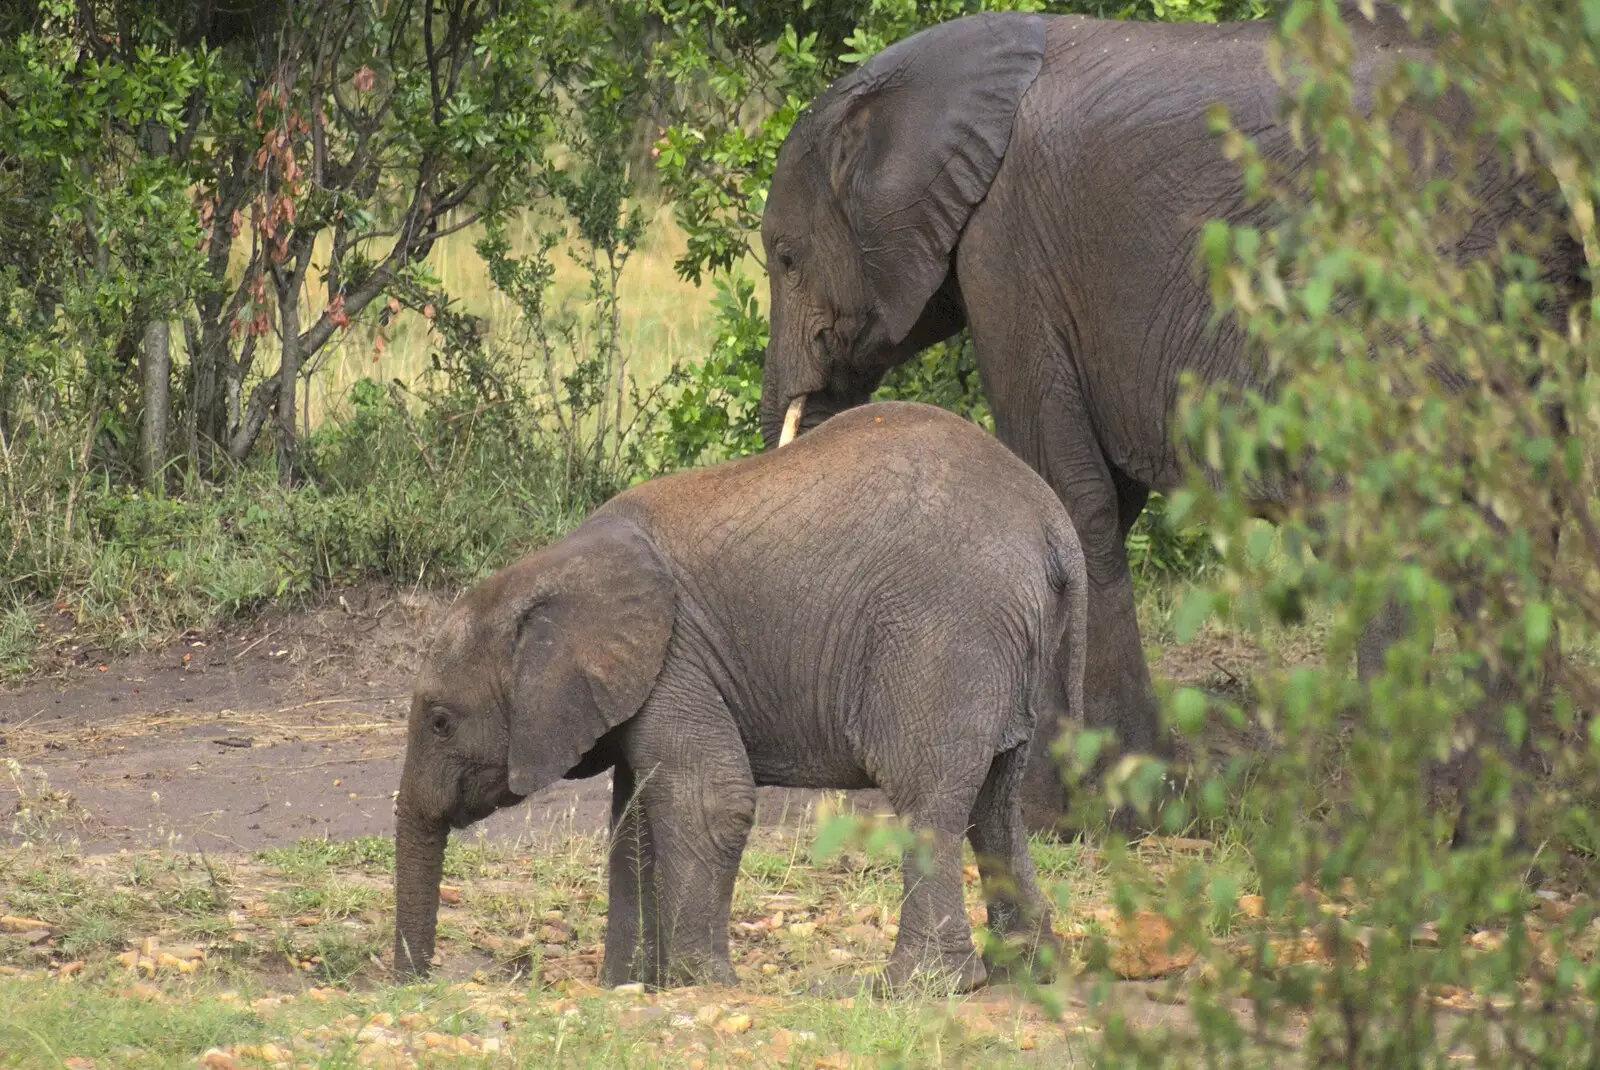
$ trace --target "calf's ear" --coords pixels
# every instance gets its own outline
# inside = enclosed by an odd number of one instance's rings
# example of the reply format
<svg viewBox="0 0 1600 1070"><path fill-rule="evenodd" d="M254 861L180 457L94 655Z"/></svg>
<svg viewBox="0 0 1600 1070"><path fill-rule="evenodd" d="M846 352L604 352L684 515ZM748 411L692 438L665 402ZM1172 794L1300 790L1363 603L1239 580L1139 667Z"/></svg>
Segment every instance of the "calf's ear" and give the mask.
<svg viewBox="0 0 1600 1070"><path fill-rule="evenodd" d="M664 559L638 525L624 519L601 515L584 524L566 538L515 566L527 573L517 581L509 702L510 708L508 768L510 790L525 796L551 783L573 768L605 733L632 717L647 699L664 664L675 620L675 581Z"/></svg>

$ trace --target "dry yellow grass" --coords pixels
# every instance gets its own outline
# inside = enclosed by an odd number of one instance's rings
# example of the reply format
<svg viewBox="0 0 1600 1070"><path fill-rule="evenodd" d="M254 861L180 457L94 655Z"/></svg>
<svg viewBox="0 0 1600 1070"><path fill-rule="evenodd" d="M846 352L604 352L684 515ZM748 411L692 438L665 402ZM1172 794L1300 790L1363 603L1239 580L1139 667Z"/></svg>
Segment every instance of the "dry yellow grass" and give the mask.
<svg viewBox="0 0 1600 1070"><path fill-rule="evenodd" d="M713 331L710 283L697 287L677 277L673 264L685 249L685 236L673 220L668 206L655 210L639 248L628 259L620 283L622 353L632 374L643 384L659 379L675 360L698 359L708 353ZM406 311L384 331L386 347L378 354L371 329L362 325L338 336L320 355L307 402L313 424L338 411L352 384L364 377L412 383L425 369L430 351L429 326L421 316ZM514 343L520 312L495 289L474 246L481 233L470 229L443 239L430 255L430 267L463 310L487 318L491 343ZM555 307L569 303L580 312L587 299L588 278L583 267L574 261L566 247L553 251ZM528 217L513 232L514 249L518 254L534 248L542 222ZM275 363L275 353L262 356Z"/></svg>

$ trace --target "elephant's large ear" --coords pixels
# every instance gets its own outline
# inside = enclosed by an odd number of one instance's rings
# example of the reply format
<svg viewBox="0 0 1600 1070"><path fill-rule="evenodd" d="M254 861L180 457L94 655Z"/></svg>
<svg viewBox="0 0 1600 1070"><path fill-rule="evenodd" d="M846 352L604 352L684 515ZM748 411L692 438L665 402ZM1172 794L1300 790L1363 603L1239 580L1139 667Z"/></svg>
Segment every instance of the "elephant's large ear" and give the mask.
<svg viewBox="0 0 1600 1070"><path fill-rule="evenodd" d="M1020 100L1040 72L1045 42L1045 21L1036 15L982 14L935 26L892 45L835 86L819 117L830 142L822 155L833 190L854 231L866 276L892 343L902 342L948 274L950 257L973 209L986 195L1005 155Z"/></svg>
<svg viewBox="0 0 1600 1070"><path fill-rule="evenodd" d="M675 618L675 583L667 565L645 534L629 520L602 515L531 559L528 582L516 607L510 705L508 776L510 790L524 796L564 776L605 733L633 716L648 697L665 660Z"/></svg>

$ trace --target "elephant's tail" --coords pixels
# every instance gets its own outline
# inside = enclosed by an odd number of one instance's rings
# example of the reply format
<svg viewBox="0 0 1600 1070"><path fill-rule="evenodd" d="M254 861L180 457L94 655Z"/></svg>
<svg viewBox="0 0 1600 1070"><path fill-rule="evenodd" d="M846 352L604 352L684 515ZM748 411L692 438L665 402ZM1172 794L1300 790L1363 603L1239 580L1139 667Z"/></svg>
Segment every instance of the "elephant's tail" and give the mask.
<svg viewBox="0 0 1600 1070"><path fill-rule="evenodd" d="M1086 660L1088 599L1088 581L1085 557L1074 527L1064 513L1046 527L1050 589L1056 598L1055 631L1040 653L1041 665L1034 684L1037 712L1063 706L1068 717L1081 726L1084 722L1084 700L1083 691ZM1040 692L1042 688L1059 688L1052 697ZM1065 659L1057 654L1064 642Z"/></svg>

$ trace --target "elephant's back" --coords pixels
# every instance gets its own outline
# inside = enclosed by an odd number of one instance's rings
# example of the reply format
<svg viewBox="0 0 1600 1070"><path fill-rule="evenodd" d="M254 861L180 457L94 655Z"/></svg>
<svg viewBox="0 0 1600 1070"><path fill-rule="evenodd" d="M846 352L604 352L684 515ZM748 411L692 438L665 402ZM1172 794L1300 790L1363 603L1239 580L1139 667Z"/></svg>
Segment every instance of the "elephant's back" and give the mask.
<svg viewBox="0 0 1600 1070"><path fill-rule="evenodd" d="M848 734L879 671L904 672L921 679L971 657L988 674L1016 673L1020 681L1038 650L1053 649L1059 593L1053 552L1070 521L1052 493L1037 475L984 430L931 406L893 403L864 406L836 415L781 449L641 485L604 507L628 512L664 553L679 580L679 629L753 737L778 740L801 725L823 725L847 733L827 745L851 753Z"/></svg>
<svg viewBox="0 0 1600 1070"><path fill-rule="evenodd" d="M1115 468L1145 486L1168 487L1179 479L1179 459L1166 432L1185 370L1205 381L1242 378L1242 333L1232 320L1216 321L1207 278L1196 260L1199 237L1209 219L1224 218L1237 225L1271 226L1270 204L1248 202L1237 162L1227 159L1208 117L1218 103L1265 156L1291 168L1304 156L1280 116L1280 88L1268 69L1266 51L1275 27L1268 21L1226 24L1140 24L1059 15L1047 24L1045 56L1037 79L1020 103L1007 153L983 204L968 225L959 256L975 344L995 406L1015 418L1049 374L1007 359L1019 336L1069 367L1098 446ZM1423 50L1387 17L1358 28L1354 80L1364 96L1383 66ZM1015 326L1021 309L1042 310L1030 334ZM1030 265L1027 272L1009 273L1014 264Z"/></svg>
<svg viewBox="0 0 1600 1070"><path fill-rule="evenodd" d="M1045 528L1067 516L1055 495L1040 477L993 436L968 421L931 405L885 401L841 412L780 449L651 481L622 494L605 508L629 511L677 554L698 559L714 556L729 564L782 547L787 560L805 558L804 569L851 548L886 562L933 562L960 545L968 556L1014 559L1043 545Z"/></svg>
<svg viewBox="0 0 1600 1070"><path fill-rule="evenodd" d="M999 532L1060 507L1054 493L1036 473L992 435L971 422L936 406L913 402L882 402L853 408L835 416L781 450L762 455L765 474L784 484L796 482L800 505L808 512L837 507L846 496L861 495L859 505L874 514L892 512L907 537L952 532L952 527L967 524Z"/></svg>

